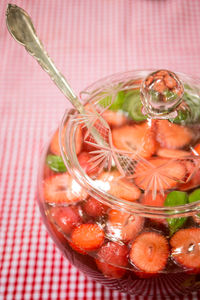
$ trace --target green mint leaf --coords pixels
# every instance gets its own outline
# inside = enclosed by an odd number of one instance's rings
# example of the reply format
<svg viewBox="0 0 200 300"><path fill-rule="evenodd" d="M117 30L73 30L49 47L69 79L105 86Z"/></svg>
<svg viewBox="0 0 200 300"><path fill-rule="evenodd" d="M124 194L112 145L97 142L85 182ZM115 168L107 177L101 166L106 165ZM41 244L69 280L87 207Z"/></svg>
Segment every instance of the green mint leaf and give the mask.
<svg viewBox="0 0 200 300"><path fill-rule="evenodd" d="M169 102L175 100L177 98L177 94L167 89L168 90L163 91L163 95L165 96L167 102L168 101Z"/></svg>
<svg viewBox="0 0 200 300"><path fill-rule="evenodd" d="M178 116L176 118L172 119L170 119L171 122L179 124L187 124L191 123L192 124L200 121L200 108L199 110L200 102L200 95L199 97L200 91L195 89L192 87L186 84L184 84L184 90L185 88L184 94L182 98L183 104L184 102L187 106L187 108L180 109L178 112Z"/></svg>
<svg viewBox="0 0 200 300"><path fill-rule="evenodd" d="M188 196L186 192L178 191L173 191L167 195L164 205L165 206L170 206L170 207L183 205L187 203L188 203ZM167 220L169 227L170 231L170 235L171 235L177 231L178 229L182 227L187 219L186 217L180 217L176 218L167 218Z"/></svg>
<svg viewBox="0 0 200 300"><path fill-rule="evenodd" d="M170 236L174 234L177 230L183 226L187 219L186 217L181 217L179 218L168 218L167 221L169 226L170 232Z"/></svg>
<svg viewBox="0 0 200 300"><path fill-rule="evenodd" d="M193 191L189 196L189 203L195 202L200 200L200 189L197 189ZM200 214L196 214L199 216L200 218Z"/></svg>
<svg viewBox="0 0 200 300"><path fill-rule="evenodd" d="M140 90L138 89L130 91L126 94L122 108L125 112L128 112L129 117L133 119L134 121L139 122L146 120L148 118L142 112L142 105L140 97Z"/></svg>
<svg viewBox="0 0 200 300"><path fill-rule="evenodd" d="M46 162L47 164L50 168L51 169L56 172L66 172L67 170L67 169L63 161L62 157L54 155L51 155L49 154L46 159Z"/></svg>
<svg viewBox="0 0 200 300"><path fill-rule="evenodd" d="M116 96L116 97L113 102L112 105L111 103L112 101L112 97L111 95L107 96L99 101L99 105L105 108L111 104L109 108L110 110L117 111L123 108L122 107L122 106L124 102L125 95L124 91L119 91Z"/></svg>

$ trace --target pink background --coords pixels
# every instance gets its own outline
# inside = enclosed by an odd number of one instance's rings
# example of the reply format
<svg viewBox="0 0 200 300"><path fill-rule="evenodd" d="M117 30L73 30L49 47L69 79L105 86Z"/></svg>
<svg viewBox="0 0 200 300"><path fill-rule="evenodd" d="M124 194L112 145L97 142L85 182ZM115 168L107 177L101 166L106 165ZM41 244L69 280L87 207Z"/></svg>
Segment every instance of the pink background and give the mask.
<svg viewBox="0 0 200 300"><path fill-rule="evenodd" d="M64 97L32 58L10 37L5 24L5 12L8 0L0 0L0 55L0 118L1 122L0 133L0 273L0 299L88 299L119 299L144 299L140 297L131 297L108 290L81 274L63 258L47 234L44 226L41 221L36 201L37 172L41 150L50 133L56 128L68 103ZM11 0L10 3L15 3L27 10L31 16L38 33L46 48L60 70L67 78L77 93L86 86L96 80L106 75L117 72L145 68L164 68L199 75L200 65L200 0L59 0ZM195 293L189 297L175 299L200 299Z"/></svg>

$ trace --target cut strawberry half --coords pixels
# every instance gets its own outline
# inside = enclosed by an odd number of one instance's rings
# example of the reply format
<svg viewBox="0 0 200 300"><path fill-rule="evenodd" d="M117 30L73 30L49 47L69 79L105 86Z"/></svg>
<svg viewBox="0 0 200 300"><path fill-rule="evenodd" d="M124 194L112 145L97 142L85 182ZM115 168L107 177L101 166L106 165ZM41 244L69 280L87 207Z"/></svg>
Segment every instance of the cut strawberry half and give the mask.
<svg viewBox="0 0 200 300"><path fill-rule="evenodd" d="M160 207L163 207L167 194L161 195L163 194L157 193L155 199L153 197L152 192L148 192L146 195L145 193L141 199L141 203L144 205ZM152 221L156 223L160 223L166 225L167 225L167 222L165 218L151 218L151 222Z"/></svg>
<svg viewBox="0 0 200 300"><path fill-rule="evenodd" d="M107 206L103 204L99 201L94 198L90 197L89 199L85 201L83 205L83 209L89 217L90 216L96 218L104 215L108 209L108 207Z"/></svg>
<svg viewBox="0 0 200 300"><path fill-rule="evenodd" d="M193 137L193 133L190 129L170 122L166 120L158 120L156 123L157 131L156 138L159 143L161 147L165 148L174 149L180 149L188 145L192 141Z"/></svg>
<svg viewBox="0 0 200 300"><path fill-rule="evenodd" d="M97 259L95 259L96 264L98 268L103 274L106 277L114 279L118 279L122 278L125 274L126 273L126 269L125 269L118 267L112 265L101 261Z"/></svg>
<svg viewBox="0 0 200 300"><path fill-rule="evenodd" d="M129 241L135 238L140 231L142 230L144 223L144 218L137 215L129 214L125 212L122 212L117 210L111 209L108 215L108 219L107 228L108 232L112 239L121 240L125 242Z"/></svg>
<svg viewBox="0 0 200 300"><path fill-rule="evenodd" d="M167 195L165 194L163 195L159 193L157 193L155 199L153 197L152 192L150 192L148 193L143 195L143 197L141 199L141 203L144 205L160 207L163 207L164 205L165 200Z"/></svg>
<svg viewBox="0 0 200 300"><path fill-rule="evenodd" d="M178 158L176 159L183 157L187 157L191 155L192 154L188 151L187 151L176 149L159 148L157 152L157 155L161 157L170 158Z"/></svg>
<svg viewBox="0 0 200 300"><path fill-rule="evenodd" d="M185 268L194 271L200 271L200 228L189 228L185 229L182 229L176 232L172 237L170 241L170 244L172 248L171 252L173 257L176 262Z"/></svg>
<svg viewBox="0 0 200 300"><path fill-rule="evenodd" d="M50 144L50 150L53 154L61 156L59 155L61 155L59 143L59 130L57 130L53 136L53 137ZM83 139L81 127L79 125L76 130L75 138L75 142L76 154L78 155L80 152L82 148ZM67 125L65 125L62 136L62 141L64 144L64 134L66 126Z"/></svg>
<svg viewBox="0 0 200 300"><path fill-rule="evenodd" d="M186 174L187 176L185 182L179 185L179 189L183 191L191 190L192 189L200 185L200 167L199 162L196 163L197 164L196 166L194 161L187 160L183 161L183 162L186 168L187 174Z"/></svg>
<svg viewBox="0 0 200 300"><path fill-rule="evenodd" d="M102 116L111 127L118 127L123 126L126 122L126 118L124 114L123 116L123 114L119 112L115 112L110 110L106 110L102 115Z"/></svg>
<svg viewBox="0 0 200 300"><path fill-rule="evenodd" d="M79 253L79 254L86 255L87 255L87 252L81 248L76 245L77 244L72 243L72 241L68 241L69 246L75 251Z"/></svg>
<svg viewBox="0 0 200 300"><path fill-rule="evenodd" d="M117 278L115 279L120 278L124 275L126 271L125 267L127 266L128 262L128 250L126 246L122 244L119 244L115 242L107 242L107 243L103 245L100 249L97 254L97 259L95 260L98 268L106 277Z"/></svg>
<svg viewBox="0 0 200 300"><path fill-rule="evenodd" d="M85 151L89 152L97 150L97 147L94 145L98 145L98 143L93 136L90 130L85 126L82 127L82 128L84 144L83 143L84 149ZM96 121L93 125L94 129L95 127L98 132L100 136L101 135L103 139L106 143L109 143L109 129L106 127L104 125L100 120L96 120Z"/></svg>
<svg viewBox="0 0 200 300"><path fill-rule="evenodd" d="M76 247L84 251L90 251L97 250L103 244L104 240L104 232L102 228L96 224L88 223L84 224L82 224L74 229L71 236L71 243Z"/></svg>
<svg viewBox="0 0 200 300"><path fill-rule="evenodd" d="M69 234L72 230L82 222L82 219L79 213L78 207L74 206L70 206L66 207L52 207L50 210L50 216L53 222L55 222L65 234Z"/></svg>
<svg viewBox="0 0 200 300"><path fill-rule="evenodd" d="M134 179L135 177L135 183L141 188L146 191L163 191L175 187L182 181L186 174L186 170L185 165L178 161L172 159L170 160L166 158L159 158L155 157L145 161L138 162L137 166L136 164Z"/></svg>
<svg viewBox="0 0 200 300"><path fill-rule="evenodd" d="M126 151L131 152L131 156L139 155L143 157L148 158L152 156L155 153L156 149L156 143L154 131L151 126L150 128L147 122L142 124L130 126L129 124L120 128L113 129L112 132L113 143L114 145L117 149Z"/></svg>
<svg viewBox="0 0 200 300"><path fill-rule="evenodd" d="M71 176L67 173L63 174L50 177L44 180L44 197L46 202L53 203L72 203L76 202L81 201L87 198L87 193Z"/></svg>
<svg viewBox="0 0 200 300"><path fill-rule="evenodd" d="M97 172L98 174L99 166L100 165L94 166L94 163L91 161L90 161L93 156L93 155L89 154L91 153L85 152L81 152L78 156L78 160L81 167L85 172L88 175L92 176L96 174Z"/></svg>
<svg viewBox="0 0 200 300"><path fill-rule="evenodd" d="M122 199L130 201L134 201L140 198L141 192L135 184L129 181L125 178L121 178L121 174L118 171L114 170L115 171L107 172L103 172L98 178L97 182L102 189L111 194Z"/></svg>
<svg viewBox="0 0 200 300"><path fill-rule="evenodd" d="M131 247L130 254L130 259L133 264L134 265L140 270L144 272L149 274L153 273L157 273L161 271L165 268L168 259L169 253L169 248L167 240L164 236L156 232L151 231L153 232L144 232L137 236Z"/></svg>
<svg viewBox="0 0 200 300"><path fill-rule="evenodd" d="M200 143L199 143L195 146L194 150L198 153L196 154L200 155Z"/></svg>

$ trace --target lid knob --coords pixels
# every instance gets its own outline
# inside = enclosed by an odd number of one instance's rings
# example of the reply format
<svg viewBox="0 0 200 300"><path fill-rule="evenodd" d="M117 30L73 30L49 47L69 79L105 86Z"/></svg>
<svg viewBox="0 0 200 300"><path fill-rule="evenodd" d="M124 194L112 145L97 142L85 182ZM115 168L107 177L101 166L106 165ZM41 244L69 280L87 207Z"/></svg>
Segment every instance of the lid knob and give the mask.
<svg viewBox="0 0 200 300"><path fill-rule="evenodd" d="M170 71L166 70L157 70L146 77L141 86L141 95L143 106L144 113L148 115L153 118L162 118L177 117L177 111L175 110L181 102L182 97L184 93L184 88L182 83L176 74Z"/></svg>

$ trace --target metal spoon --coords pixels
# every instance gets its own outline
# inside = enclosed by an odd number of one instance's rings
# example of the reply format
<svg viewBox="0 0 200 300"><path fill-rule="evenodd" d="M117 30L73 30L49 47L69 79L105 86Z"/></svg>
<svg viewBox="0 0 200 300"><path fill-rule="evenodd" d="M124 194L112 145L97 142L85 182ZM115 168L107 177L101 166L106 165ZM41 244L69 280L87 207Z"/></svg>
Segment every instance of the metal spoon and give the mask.
<svg viewBox="0 0 200 300"><path fill-rule="evenodd" d="M31 19L27 12L21 8L16 5L8 4L6 15L6 21L7 27L12 37L19 43L24 46L28 53L35 58L40 65L48 74L60 90L67 98L77 110L81 114L87 114L86 110L63 75L59 71L52 60L49 56L40 40L37 35ZM106 142L95 128L91 128L91 123L86 120L85 124L89 129L90 132L98 143L103 146L108 146ZM96 114L96 119L99 119L102 124L108 128L110 127L108 125L105 121L99 114Z"/></svg>
<svg viewBox="0 0 200 300"><path fill-rule="evenodd" d="M82 104L76 95L63 75L59 71L45 50L44 47L38 37L30 17L23 9L17 6L12 4L8 4L6 15L6 19L7 27L12 37L19 43L25 47L29 54L33 56L44 70L48 73L50 77L61 91L67 98L82 116L87 116L87 112ZM88 131L94 138L100 150L95 152L103 154L105 157L105 162L109 161L108 166L109 164L111 168L111 161L116 165L118 169L123 176L127 171L128 167L133 166L132 160L126 153L117 149L104 138L100 133L103 128L108 129L111 136L111 131L109 126L102 116L97 112L93 112L94 120L98 121L98 129L91 125L91 121L87 117L83 120L88 129Z"/></svg>

